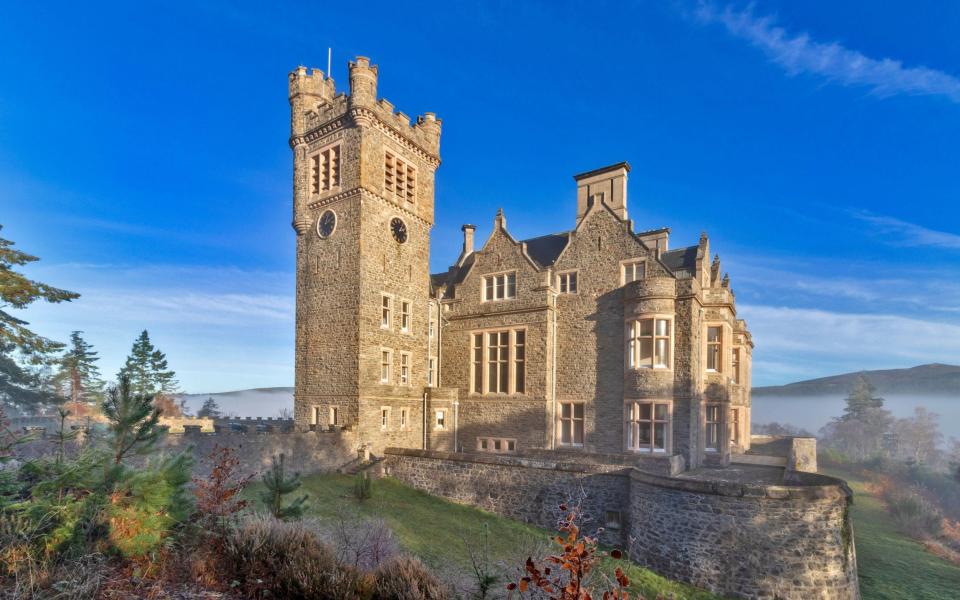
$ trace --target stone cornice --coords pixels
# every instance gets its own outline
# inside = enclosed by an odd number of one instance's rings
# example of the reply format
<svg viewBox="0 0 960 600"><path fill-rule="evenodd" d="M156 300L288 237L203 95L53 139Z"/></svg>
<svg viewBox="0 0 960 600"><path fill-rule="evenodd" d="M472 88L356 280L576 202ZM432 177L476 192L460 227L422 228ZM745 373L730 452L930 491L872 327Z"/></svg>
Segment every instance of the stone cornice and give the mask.
<svg viewBox="0 0 960 600"><path fill-rule="evenodd" d="M363 187L356 187L332 195L317 199L307 203L307 209L316 209L359 195L363 198L366 198L380 202L389 208L421 223L429 229L432 228L432 224L422 217L415 213L401 206L387 200L375 193Z"/></svg>
<svg viewBox="0 0 960 600"><path fill-rule="evenodd" d="M292 149L301 144L307 144L331 133L343 127L343 119L344 115L340 115L314 128L299 136L290 136L289 144Z"/></svg>
<svg viewBox="0 0 960 600"><path fill-rule="evenodd" d="M412 151L428 164L435 169L440 165L440 158L418 144L412 141L405 135L381 119L379 115L374 111L363 107L356 107L351 110L351 115L355 121L359 122L365 120L370 122L373 127L386 134L394 141L401 144L407 149Z"/></svg>

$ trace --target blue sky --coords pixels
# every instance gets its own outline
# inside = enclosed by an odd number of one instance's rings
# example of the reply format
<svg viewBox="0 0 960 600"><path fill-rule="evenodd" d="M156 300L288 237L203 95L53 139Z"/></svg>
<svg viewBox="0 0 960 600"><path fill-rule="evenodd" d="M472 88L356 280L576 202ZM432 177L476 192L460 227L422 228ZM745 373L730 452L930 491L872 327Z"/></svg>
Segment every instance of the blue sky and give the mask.
<svg viewBox="0 0 960 600"><path fill-rule="evenodd" d="M77 328L101 351L103 371L114 375L140 329L147 328L191 393L293 383L293 253L286 74L300 63L325 69L327 47L333 47L333 78L345 89L347 59L364 54L380 66L380 94L410 116L433 110L444 120L431 267L440 271L459 252L461 223L476 222L484 239L497 208L504 207L512 233L525 237L571 228L575 214L573 174L618 161L630 161L629 210L639 229L671 226L673 248L693 243L707 229L756 338L754 384L770 384L857 369L901 367L928 362L960 362L960 44L960 4L913 2L606 3L510 2L413 4L368 2L13 3L0 21L0 218L4 236L43 259L29 274L83 294L72 305L38 306L23 314L41 333L61 340Z"/></svg>

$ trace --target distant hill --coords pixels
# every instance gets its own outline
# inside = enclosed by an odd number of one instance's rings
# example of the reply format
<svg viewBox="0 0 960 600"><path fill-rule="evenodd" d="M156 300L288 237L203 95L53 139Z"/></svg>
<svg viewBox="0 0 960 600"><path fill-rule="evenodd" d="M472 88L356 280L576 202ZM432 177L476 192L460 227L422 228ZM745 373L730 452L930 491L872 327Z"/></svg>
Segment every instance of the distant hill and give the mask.
<svg viewBox="0 0 960 600"><path fill-rule="evenodd" d="M272 387L214 393L186 394L179 397L186 400L189 413L196 413L208 397L214 398L221 412L227 416L250 417L278 417L281 410L293 411L293 387Z"/></svg>
<svg viewBox="0 0 960 600"><path fill-rule="evenodd" d="M807 396L846 395L857 377L862 374L866 375L880 394L956 395L960 398L960 366L935 363L902 369L877 370L849 373L792 383L781 386L754 387L752 393L756 396Z"/></svg>

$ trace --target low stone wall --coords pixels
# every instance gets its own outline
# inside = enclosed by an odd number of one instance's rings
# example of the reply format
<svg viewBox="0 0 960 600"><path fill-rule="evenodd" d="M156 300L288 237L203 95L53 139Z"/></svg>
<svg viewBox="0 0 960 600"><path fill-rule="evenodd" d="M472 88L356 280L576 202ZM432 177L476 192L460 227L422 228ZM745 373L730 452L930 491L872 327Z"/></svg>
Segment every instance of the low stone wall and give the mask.
<svg viewBox="0 0 960 600"><path fill-rule="evenodd" d="M625 549L632 560L652 568L664 576L737 597L792 600L849 600L859 598L853 535L846 515L851 493L841 481L821 475L799 474L801 486L761 485L674 478L646 473L619 465L579 464L539 458L467 455L403 449L387 449L385 467L387 474L426 492L548 528L557 524L560 503L583 496L581 506L594 527L619 518L620 528L606 528L601 540Z"/></svg>
<svg viewBox="0 0 960 600"><path fill-rule="evenodd" d="M212 466L207 458L216 446L235 449L243 472L250 473L259 473L270 466L272 456L282 453L286 455L286 465L290 470L308 474L331 472L358 459L358 444L355 433L348 431L289 433L202 433L188 429L186 434L165 434L161 437L157 449L148 456L132 455L129 462L135 465L159 456L190 449L195 462L194 475L200 477L207 476ZM53 437L39 437L17 448L17 455L25 459L37 458L52 455L56 450ZM101 431L94 430L88 440L68 442L67 454L73 457L84 443L96 443L97 437L103 435Z"/></svg>
<svg viewBox="0 0 960 600"><path fill-rule="evenodd" d="M251 472L259 472L270 467L271 457L282 453L286 455L285 462L288 469L305 474L329 472L357 459L357 442L351 431L325 432L248 434L238 433L167 435L162 438L161 448L170 451L179 451L191 447L196 466L193 473L198 476L205 476L211 467L207 458L216 446L235 449L242 468Z"/></svg>

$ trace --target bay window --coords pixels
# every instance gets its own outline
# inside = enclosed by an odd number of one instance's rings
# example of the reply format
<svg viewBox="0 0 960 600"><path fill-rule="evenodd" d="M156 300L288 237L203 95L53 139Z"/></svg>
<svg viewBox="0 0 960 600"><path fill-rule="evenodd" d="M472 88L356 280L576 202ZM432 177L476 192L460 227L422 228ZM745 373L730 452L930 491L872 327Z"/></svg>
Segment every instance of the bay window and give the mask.
<svg viewBox="0 0 960 600"><path fill-rule="evenodd" d="M672 319L654 317L640 319L631 322L629 328L628 364L630 368L637 369L642 368L671 369L672 331Z"/></svg>

